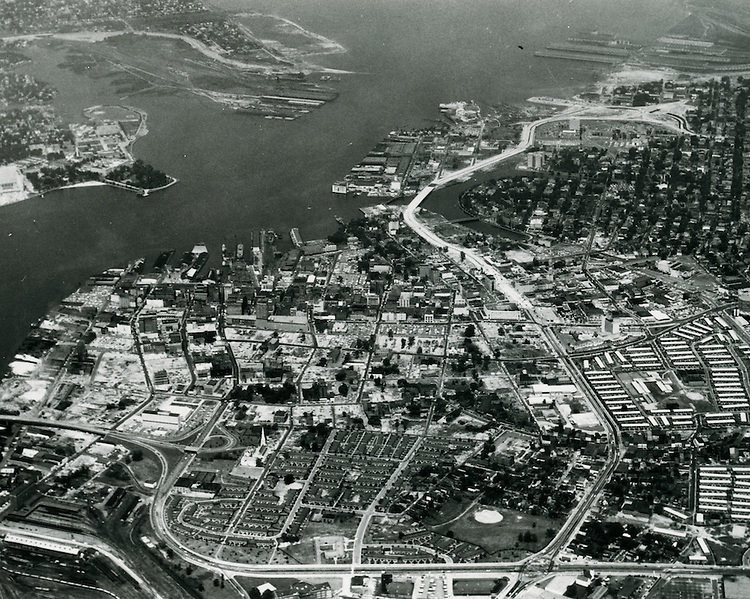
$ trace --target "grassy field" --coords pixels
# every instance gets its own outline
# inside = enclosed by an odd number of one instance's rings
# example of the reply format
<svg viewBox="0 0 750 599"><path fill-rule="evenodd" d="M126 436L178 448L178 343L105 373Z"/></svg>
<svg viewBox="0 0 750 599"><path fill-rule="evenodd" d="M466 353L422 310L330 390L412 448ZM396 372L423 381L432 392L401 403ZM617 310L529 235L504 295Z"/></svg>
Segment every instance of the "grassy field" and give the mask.
<svg viewBox="0 0 750 599"><path fill-rule="evenodd" d="M278 551L275 560L276 563L303 564L309 564L316 563L316 556L314 540L303 540L298 543L295 543Z"/></svg>
<svg viewBox="0 0 750 599"><path fill-rule="evenodd" d="M136 476L139 481L143 483L147 482L154 483L158 480L161 473L161 466L157 459L148 452L143 452L143 459L137 461L135 460L129 464L130 468Z"/></svg>
<svg viewBox="0 0 750 599"><path fill-rule="evenodd" d="M730 536L717 537L717 542L709 541L709 545L713 554L717 564L737 565L742 563L742 554L747 547L738 543L738 541Z"/></svg>
<svg viewBox="0 0 750 599"><path fill-rule="evenodd" d="M226 446L229 442L228 436L220 435L211 435L206 441L203 445L201 449L215 449L220 448Z"/></svg>
<svg viewBox="0 0 750 599"><path fill-rule="evenodd" d="M391 597L408 599L412 597L414 587L414 583L410 581L400 582L394 582L389 583L387 589L383 596Z"/></svg>
<svg viewBox="0 0 750 599"><path fill-rule="evenodd" d="M317 536L326 536L330 535L343 536L353 538L359 522L358 518L352 518L346 521L326 523L327 522L309 522L301 535L306 538L311 538Z"/></svg>
<svg viewBox="0 0 750 599"><path fill-rule="evenodd" d="M474 513L483 507L479 505L451 524L434 527L435 531L441 534L447 534L450 529L456 538L480 546L491 554L504 550L517 550L536 551L542 548L548 543L549 539L546 535L547 528L557 531L559 527L559 522L543 516L533 516L524 513L503 509L498 510L503 516L503 520L496 524L483 524L474 520ZM537 542L519 543L519 535L528 532L537 535Z"/></svg>
<svg viewBox="0 0 750 599"><path fill-rule="evenodd" d="M465 499L460 502L450 501L443 503L438 511L433 514L427 516L424 521L426 525L435 526L439 526L455 518L468 508L473 501L470 499Z"/></svg>

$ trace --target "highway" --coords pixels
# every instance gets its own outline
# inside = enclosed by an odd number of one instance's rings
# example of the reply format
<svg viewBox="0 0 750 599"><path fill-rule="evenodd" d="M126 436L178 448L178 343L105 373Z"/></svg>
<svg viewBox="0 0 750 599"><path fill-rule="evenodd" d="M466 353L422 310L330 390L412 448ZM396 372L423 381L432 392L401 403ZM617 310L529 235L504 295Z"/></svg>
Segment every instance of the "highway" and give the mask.
<svg viewBox="0 0 750 599"><path fill-rule="evenodd" d="M402 573L420 573L435 572L443 574L469 574L478 577L520 572L527 570L527 564L520 562L449 563L420 564L360 564L355 567L348 563L334 564L277 565L236 563L203 556L196 560L186 555L186 561L219 572L223 572L226 576L261 575L266 578L302 577L307 578L327 578L335 574L345 575L353 573L379 573L385 570ZM554 567L555 572L579 572L585 569L591 569L604 574L641 575L666 574L685 575L750 574L750 566L697 565L674 563L628 563L583 560L571 562L557 562ZM106 556L146 588L146 583L130 564L103 542L87 535L64 533L21 524L0 525L0 533L13 532L42 539L66 543L83 548L93 548Z"/></svg>
<svg viewBox="0 0 750 599"><path fill-rule="evenodd" d="M44 427L51 427L88 433L100 436L104 436L110 433L110 430L94 425L69 421L51 420L40 418L26 416L0 415L0 421L4 421L12 423Z"/></svg>

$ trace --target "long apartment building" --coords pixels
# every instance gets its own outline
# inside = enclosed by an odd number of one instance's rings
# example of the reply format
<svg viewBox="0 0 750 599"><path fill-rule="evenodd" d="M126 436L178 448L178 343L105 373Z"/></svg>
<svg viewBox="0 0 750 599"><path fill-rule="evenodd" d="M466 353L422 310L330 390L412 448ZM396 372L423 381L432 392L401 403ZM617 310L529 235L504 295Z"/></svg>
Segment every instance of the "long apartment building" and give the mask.
<svg viewBox="0 0 750 599"><path fill-rule="evenodd" d="M698 473L697 509L698 513L711 514L724 514L735 520L750 520L750 465L712 465L708 466L700 466Z"/></svg>

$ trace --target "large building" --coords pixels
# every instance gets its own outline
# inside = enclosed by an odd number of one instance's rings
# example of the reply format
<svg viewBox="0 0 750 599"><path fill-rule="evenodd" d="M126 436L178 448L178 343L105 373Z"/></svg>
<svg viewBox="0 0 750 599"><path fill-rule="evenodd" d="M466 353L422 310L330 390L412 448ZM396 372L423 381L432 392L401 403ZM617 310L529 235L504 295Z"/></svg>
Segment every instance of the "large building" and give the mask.
<svg viewBox="0 0 750 599"><path fill-rule="evenodd" d="M546 157L545 153L541 151L535 152L529 152L527 155L527 168L532 169L539 169L543 168L546 162Z"/></svg>
<svg viewBox="0 0 750 599"><path fill-rule="evenodd" d="M56 541L12 533L7 533L4 538L4 542L9 545L27 549L41 550L46 552L57 553L74 556L79 554L80 548L73 544L62 541Z"/></svg>
<svg viewBox="0 0 750 599"><path fill-rule="evenodd" d="M13 166L0 166L0 194L23 192L23 187L23 176L17 167Z"/></svg>
<svg viewBox="0 0 750 599"><path fill-rule="evenodd" d="M26 198L26 182L24 177L20 170L16 167L11 165L0 166L0 206L20 201Z"/></svg>

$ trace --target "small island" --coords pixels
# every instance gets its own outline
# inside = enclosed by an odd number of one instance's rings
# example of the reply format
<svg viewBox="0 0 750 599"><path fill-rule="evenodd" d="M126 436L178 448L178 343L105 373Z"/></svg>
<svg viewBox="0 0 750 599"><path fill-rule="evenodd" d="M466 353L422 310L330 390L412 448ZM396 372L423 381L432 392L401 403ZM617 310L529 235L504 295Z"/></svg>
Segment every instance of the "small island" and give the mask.
<svg viewBox="0 0 750 599"><path fill-rule="evenodd" d="M177 180L141 160L136 160L131 164L124 164L110 172L105 180L106 183L112 184L120 187L125 186L132 188L138 189L143 196L148 195L150 192L162 190L174 184Z"/></svg>

